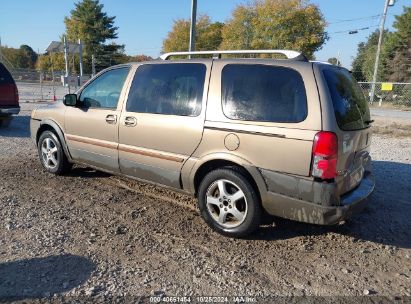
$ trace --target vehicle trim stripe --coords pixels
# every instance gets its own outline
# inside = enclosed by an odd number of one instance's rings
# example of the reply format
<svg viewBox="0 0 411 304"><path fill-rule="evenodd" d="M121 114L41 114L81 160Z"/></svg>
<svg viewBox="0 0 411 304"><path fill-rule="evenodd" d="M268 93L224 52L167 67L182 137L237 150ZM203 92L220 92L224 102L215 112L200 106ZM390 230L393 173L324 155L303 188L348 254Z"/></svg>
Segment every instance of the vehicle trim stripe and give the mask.
<svg viewBox="0 0 411 304"><path fill-rule="evenodd" d="M83 143L93 145L111 149L117 149L118 145L119 144L115 143L99 140L72 135L66 135L66 139L69 140Z"/></svg>
<svg viewBox="0 0 411 304"><path fill-rule="evenodd" d="M254 131L240 130L236 129L222 128L218 127L204 126L205 129L221 131L228 132L245 134L249 134L263 136L271 137L286 138L286 136L281 134L267 133L258 132Z"/></svg>
<svg viewBox="0 0 411 304"><path fill-rule="evenodd" d="M111 149L117 149L121 151L141 155L151 157L172 161L181 163L184 162L185 158L171 155L166 155L162 153L149 151L141 149L120 144L120 145L110 142L99 140L72 135L66 135L66 139L69 140L87 144L98 146Z"/></svg>
<svg viewBox="0 0 411 304"><path fill-rule="evenodd" d="M166 155L162 153L154 152L149 151L140 149L139 148L127 146L120 144L118 148L120 152L121 151L136 154L151 157L167 160L182 163L185 159L181 157L176 156Z"/></svg>

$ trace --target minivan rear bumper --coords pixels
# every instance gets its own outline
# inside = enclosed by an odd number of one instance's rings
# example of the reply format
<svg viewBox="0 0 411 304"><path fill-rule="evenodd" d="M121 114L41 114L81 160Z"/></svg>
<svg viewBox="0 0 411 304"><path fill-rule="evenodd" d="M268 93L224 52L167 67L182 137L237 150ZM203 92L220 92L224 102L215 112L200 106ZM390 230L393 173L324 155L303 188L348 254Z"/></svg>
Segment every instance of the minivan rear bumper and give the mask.
<svg viewBox="0 0 411 304"><path fill-rule="evenodd" d="M0 115L10 115L15 114L15 115L19 114L20 110L20 107L0 107Z"/></svg>
<svg viewBox="0 0 411 304"><path fill-rule="evenodd" d="M362 181L356 188L340 197L340 202L338 206L328 206L315 203L273 192L268 192L266 201L262 203L268 213L274 215L302 222L323 225L331 225L336 224L360 212L367 205L368 198L374 189L375 183L374 175L369 171L365 171ZM327 188L321 188L321 191L332 191L332 184ZM331 193L321 193L320 196L325 197L332 197Z"/></svg>

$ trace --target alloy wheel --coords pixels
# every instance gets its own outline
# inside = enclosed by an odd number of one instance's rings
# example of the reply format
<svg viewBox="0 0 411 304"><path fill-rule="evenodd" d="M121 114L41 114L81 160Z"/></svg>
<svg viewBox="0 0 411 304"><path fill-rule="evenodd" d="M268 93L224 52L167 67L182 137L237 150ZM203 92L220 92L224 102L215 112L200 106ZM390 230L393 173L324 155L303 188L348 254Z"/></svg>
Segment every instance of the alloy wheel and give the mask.
<svg viewBox="0 0 411 304"><path fill-rule="evenodd" d="M41 145L41 151L42 157L44 164L47 168L48 169L53 169L57 167L59 163L58 153L58 149L56 144L52 138L46 137L43 141Z"/></svg>
<svg viewBox="0 0 411 304"><path fill-rule="evenodd" d="M244 193L238 185L228 180L221 179L212 183L207 190L206 195L206 202L207 210L215 221L220 225L226 228L233 228L239 226L245 220L248 209L247 200Z"/></svg>

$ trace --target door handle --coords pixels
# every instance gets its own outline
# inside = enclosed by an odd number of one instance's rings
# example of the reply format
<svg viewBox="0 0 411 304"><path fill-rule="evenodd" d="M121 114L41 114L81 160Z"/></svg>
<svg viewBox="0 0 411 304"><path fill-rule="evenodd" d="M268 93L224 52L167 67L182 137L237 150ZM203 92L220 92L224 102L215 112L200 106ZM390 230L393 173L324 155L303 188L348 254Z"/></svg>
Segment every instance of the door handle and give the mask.
<svg viewBox="0 0 411 304"><path fill-rule="evenodd" d="M129 127L133 127L137 125L137 120L136 118L131 116L126 116L128 117L125 117L124 121L124 125Z"/></svg>
<svg viewBox="0 0 411 304"><path fill-rule="evenodd" d="M106 122L110 124L115 124L117 121L117 116L115 115L110 114L106 116Z"/></svg>

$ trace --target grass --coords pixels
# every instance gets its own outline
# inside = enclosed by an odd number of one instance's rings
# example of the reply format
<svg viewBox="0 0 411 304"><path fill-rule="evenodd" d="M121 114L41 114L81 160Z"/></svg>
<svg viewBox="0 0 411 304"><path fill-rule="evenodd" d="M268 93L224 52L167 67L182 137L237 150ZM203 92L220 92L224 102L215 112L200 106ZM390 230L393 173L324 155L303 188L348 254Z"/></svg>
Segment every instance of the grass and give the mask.
<svg viewBox="0 0 411 304"><path fill-rule="evenodd" d="M372 126L372 130L374 134L387 135L397 138L402 137L411 137L411 124L401 124L394 122L385 125L381 124L376 124Z"/></svg>

